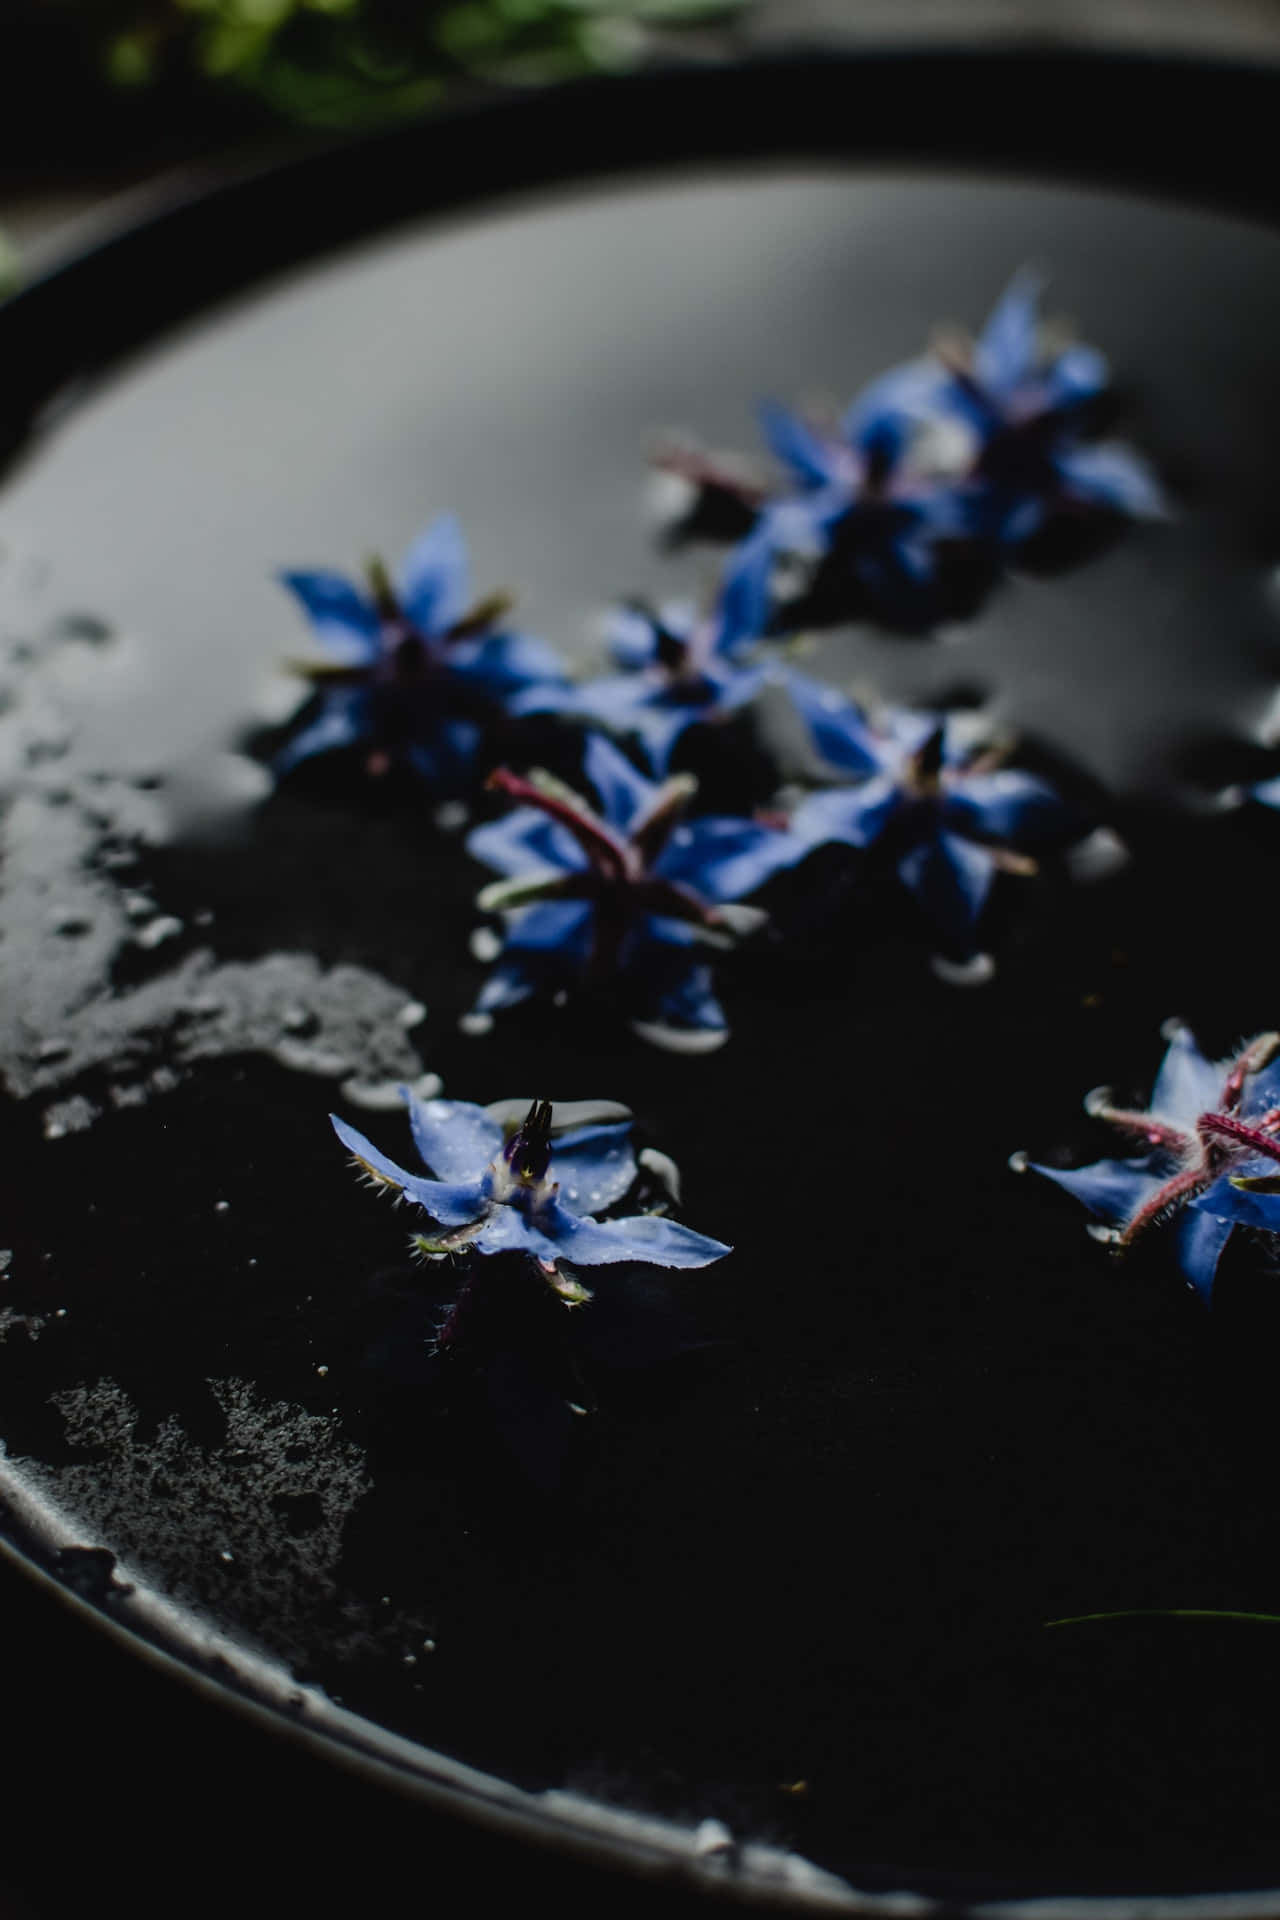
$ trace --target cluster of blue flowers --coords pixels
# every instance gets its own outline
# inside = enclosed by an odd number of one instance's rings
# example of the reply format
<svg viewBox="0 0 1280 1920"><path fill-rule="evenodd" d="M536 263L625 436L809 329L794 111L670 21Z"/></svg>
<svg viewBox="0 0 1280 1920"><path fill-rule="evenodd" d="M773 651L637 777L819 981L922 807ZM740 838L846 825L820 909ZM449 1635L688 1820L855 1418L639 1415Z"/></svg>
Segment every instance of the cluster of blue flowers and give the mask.
<svg viewBox="0 0 1280 1920"><path fill-rule="evenodd" d="M1130 519L1161 518L1167 510L1159 484L1141 456L1124 444L1095 437L1096 415L1109 383L1108 365L1098 351L1078 343L1047 349L1039 317L1040 279L1025 269L1016 276L975 339L945 335L924 355L870 381L839 420L818 425L772 402L760 409L764 437L786 480L777 491L759 488L739 467L678 448L664 450L659 464L689 480L697 491L684 521L689 528L748 523L741 552L767 564L775 582L784 570L790 592L772 591L768 630L786 633L805 623L867 617L904 632L922 633L969 612L1006 566L1074 558Z"/></svg>
<svg viewBox="0 0 1280 1920"><path fill-rule="evenodd" d="M500 876L477 902L500 923L489 941L497 961L465 1023L481 1032L501 1010L532 996L589 992L610 997L644 1037L690 1051L718 1045L728 1030L710 971L713 955L762 923L751 897L821 845L846 846L881 879L908 890L932 936L937 971L950 980L987 978L980 923L998 875L1027 873L1081 841L1097 826L1039 779L964 740L953 716L895 709L872 712L798 671L772 636L790 621L777 595L781 560L808 556L812 601L820 575L845 581L833 604L899 626L931 626L956 544L1008 556L1060 519L1159 513L1159 489L1135 453L1087 438L1088 407L1107 384L1102 358L1083 346L1043 352L1034 277L1019 274L972 345L951 342L871 383L831 434L771 406L764 413L770 442L795 481L792 493L753 501L751 530L728 557L713 606L624 604L612 612L606 634L614 670L575 681L551 647L510 625L507 596L473 599L462 533L453 517L440 518L415 542L395 578L376 561L363 587L329 572L287 573L325 656L299 666L315 692L274 764L281 777L321 753L354 752L373 776L400 766L421 777L435 800L471 803L486 782L512 809L470 832L467 851ZM672 764L698 758L697 736L730 722L750 724L769 700L786 702L806 751L807 791L785 790L754 820L708 810L692 777ZM580 743L580 773L569 784L521 759L522 727L549 715Z"/></svg>
<svg viewBox="0 0 1280 1920"><path fill-rule="evenodd" d="M864 617L896 631L927 632L971 609L1007 567L1078 557L1127 522L1165 514L1160 486L1136 451L1096 434L1109 371L1091 347L1046 344L1035 275L1018 274L975 339L939 338L930 352L871 381L836 423L820 426L770 402L760 417L783 484L759 486L734 463L669 449L660 461L695 485L688 530L737 527L712 606L620 604L606 625L610 671L575 679L550 647L510 625L506 595L474 600L460 528L445 516L418 538L395 577L375 561L363 587L324 572L286 574L325 655L300 667L315 695L274 763L280 778L318 754L353 751L375 777L399 766L418 775L433 798L475 804L485 791L504 805L468 832L467 853L497 876L478 893L491 969L463 1026L481 1032L517 1002L586 993L616 1006L643 1038L691 1053L710 1050L728 1034L711 963L768 918L756 896L819 848L846 848L878 882L906 891L929 930L943 979L982 980L993 968L980 943L984 914L1001 874L1028 875L1095 836L1099 825L1040 776L1011 765L955 713L868 707L798 671L779 640L807 622ZM488 1108L406 1094L413 1137L429 1177L406 1171L336 1117L337 1134L372 1183L421 1210L426 1226L413 1240L422 1256L522 1254L568 1305L590 1298L575 1269L628 1261L697 1268L729 1250L667 1218L668 1192L641 1213L617 1214L640 1177L626 1110L602 1103L503 1102ZM1094 1233L1116 1249L1165 1226L1183 1276L1208 1301L1225 1245L1240 1227L1280 1233L1280 1037L1268 1033L1216 1066L1177 1028L1147 1111L1121 1109L1100 1089L1085 1104L1142 1150L1073 1171L1014 1157L1083 1202L1099 1218ZM774 797L755 817L708 808L687 765L710 728L750 722L782 701L804 756L799 788L776 762ZM569 780L528 762L529 722L551 719L574 750ZM1250 788L1251 798L1280 805L1280 780Z"/></svg>

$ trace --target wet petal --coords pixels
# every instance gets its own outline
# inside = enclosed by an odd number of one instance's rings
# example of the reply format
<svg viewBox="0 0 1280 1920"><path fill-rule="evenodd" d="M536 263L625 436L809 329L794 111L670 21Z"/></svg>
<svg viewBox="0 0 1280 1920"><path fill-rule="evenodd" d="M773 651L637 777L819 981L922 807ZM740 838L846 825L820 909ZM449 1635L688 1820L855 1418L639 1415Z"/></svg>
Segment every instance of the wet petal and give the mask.
<svg viewBox="0 0 1280 1920"><path fill-rule="evenodd" d="M965 946L971 939L994 880L996 862L988 850L948 832L941 832L913 848L898 861L898 873L904 885L916 895L925 914L945 937Z"/></svg>
<svg viewBox="0 0 1280 1920"><path fill-rule="evenodd" d="M808 728L816 750L832 767L861 779L877 772L882 764L883 747L867 717L854 701L834 687L793 671L784 671L782 677L788 693Z"/></svg>
<svg viewBox="0 0 1280 1920"><path fill-rule="evenodd" d="M1249 1078L1240 1111L1243 1118L1253 1120L1280 1105L1280 1054L1267 1065ZM1280 1168L1272 1168L1276 1172L1280 1172Z"/></svg>
<svg viewBox="0 0 1280 1920"><path fill-rule="evenodd" d="M320 754L349 748L368 738L371 731L370 705L368 693L362 689L333 689L324 694L321 711L274 756L271 766L277 778L283 778L302 761Z"/></svg>
<svg viewBox="0 0 1280 1920"><path fill-rule="evenodd" d="M660 1215L642 1215L611 1221L578 1220L561 1209L554 1214L556 1244L562 1256L580 1266L635 1262L675 1269L689 1269L707 1266L733 1250L729 1246Z"/></svg>
<svg viewBox="0 0 1280 1920"><path fill-rule="evenodd" d="M657 625L653 616L646 607L623 605L611 608L605 617L602 633L604 644L615 663L627 673L639 672L653 664L657 657Z"/></svg>
<svg viewBox="0 0 1280 1920"><path fill-rule="evenodd" d="M336 1116L330 1115L331 1122L340 1141L368 1172L377 1185L403 1194L405 1198L422 1207L435 1222L446 1227L462 1226L480 1217L487 1206L478 1180L457 1184L427 1179L406 1171L380 1152L363 1135Z"/></svg>
<svg viewBox="0 0 1280 1920"><path fill-rule="evenodd" d="M1131 1218L1164 1183L1167 1174L1153 1164L1153 1156L1143 1156L1132 1160L1105 1159L1079 1169L1062 1169L1035 1162L1028 1162L1028 1168L1062 1188L1107 1224L1119 1226Z"/></svg>
<svg viewBox="0 0 1280 1920"><path fill-rule="evenodd" d="M465 839L467 853L498 873L512 877L544 871L547 875L584 870L590 863L575 839L565 828L534 807L520 807L472 830Z"/></svg>
<svg viewBox="0 0 1280 1920"><path fill-rule="evenodd" d="M325 571L292 571L279 575L281 581L295 594L306 612L318 639L344 659L353 663L367 663L377 658L380 644L380 624L372 601L351 582L337 573Z"/></svg>
<svg viewBox="0 0 1280 1920"><path fill-rule="evenodd" d="M639 773L618 747L602 734L592 733L587 738L583 759L584 771L599 800L603 817L610 826L625 833L635 818L649 806L656 790L653 783Z"/></svg>
<svg viewBox="0 0 1280 1920"><path fill-rule="evenodd" d="M1037 364L1037 336L1042 276L1025 267L1017 273L993 309L976 340L973 353L974 372L979 383L999 401L1007 402L1020 384L1034 376Z"/></svg>
<svg viewBox="0 0 1280 1920"><path fill-rule="evenodd" d="M1217 1267L1233 1228L1233 1221L1199 1210L1202 1203L1197 1202L1182 1212L1175 1223L1174 1236L1177 1263L1183 1274L1207 1305L1211 1302Z"/></svg>
<svg viewBox="0 0 1280 1920"><path fill-rule="evenodd" d="M488 1016L529 999L537 991L537 982L529 971L515 960L505 960L498 963L489 974L471 1010L471 1015Z"/></svg>
<svg viewBox="0 0 1280 1920"><path fill-rule="evenodd" d="M1054 463L1061 483L1069 492L1092 504L1140 519L1167 519L1169 508L1156 477L1146 462L1134 451L1116 442L1066 448L1055 455Z"/></svg>
<svg viewBox="0 0 1280 1920"><path fill-rule="evenodd" d="M766 400L758 407L758 416L763 434L773 454L790 468L801 486L811 488L828 484L836 475L837 451L800 417L773 401Z"/></svg>
<svg viewBox="0 0 1280 1920"><path fill-rule="evenodd" d="M1231 1175L1220 1178L1192 1203L1194 1208L1227 1224L1246 1226L1271 1233L1280 1233L1280 1195L1242 1189L1232 1184ZM1277 1173L1276 1165L1260 1157L1232 1167L1231 1174L1238 1177L1269 1176Z"/></svg>
<svg viewBox="0 0 1280 1920"><path fill-rule="evenodd" d="M1225 1075L1222 1066L1205 1059L1187 1028L1176 1028L1158 1073L1151 1097L1151 1113L1193 1136L1200 1114L1217 1109Z"/></svg>
<svg viewBox="0 0 1280 1920"><path fill-rule="evenodd" d="M513 632L486 634L472 640L451 644L448 654L450 672L499 700L535 686L568 687L564 664L551 646L534 636Z"/></svg>
<svg viewBox="0 0 1280 1920"><path fill-rule="evenodd" d="M886 420L899 418L911 421L925 421L944 405L952 380L950 373L933 356L923 356L889 370L866 385L858 394L846 412L841 424L842 437L852 446L862 446Z"/></svg>
<svg viewBox="0 0 1280 1920"><path fill-rule="evenodd" d="M584 954L589 943L590 925L594 909L588 901L545 902L523 910L512 919L507 936L507 950L562 952L569 958Z"/></svg>
<svg viewBox="0 0 1280 1920"><path fill-rule="evenodd" d="M747 539L740 543L726 562L717 607L718 622L714 651L730 658L749 643L760 638L767 626L770 610L770 579L773 563L774 541L772 528L763 520Z"/></svg>
<svg viewBox="0 0 1280 1920"><path fill-rule="evenodd" d="M542 1260L552 1261L560 1257L568 1257L568 1251L558 1237L552 1237L541 1229L548 1219L545 1213L539 1216L539 1225L535 1225L521 1210L513 1206L500 1204L493 1208L473 1243L478 1252L486 1255L520 1250Z"/></svg>
<svg viewBox="0 0 1280 1920"><path fill-rule="evenodd" d="M492 1160L499 1154L503 1143L502 1129L476 1104L437 1098L423 1101L404 1089L414 1141L424 1164L438 1180L450 1182L478 1182Z"/></svg>
<svg viewBox="0 0 1280 1920"><path fill-rule="evenodd" d="M1049 784L1038 777L1013 769L1000 769L989 773L953 774L944 802L942 818L959 834L973 834L1000 843L1024 846L1062 838L1083 825Z"/></svg>
<svg viewBox="0 0 1280 1920"><path fill-rule="evenodd" d="M790 830L810 849L833 842L864 848L872 844L884 831L904 803L901 788L891 775L882 775L854 787L831 789L808 796L791 814Z"/></svg>
<svg viewBox="0 0 1280 1920"><path fill-rule="evenodd" d="M1042 375L1042 391L1046 407L1059 410L1071 408L1105 391L1109 377L1108 365L1104 355L1088 345L1074 344L1060 353Z"/></svg>
<svg viewBox="0 0 1280 1920"><path fill-rule="evenodd" d="M562 1200L574 1214L585 1215L599 1213L622 1198L636 1178L637 1167L630 1141L632 1123L629 1119L616 1124L585 1127L563 1135L554 1142L548 1178L560 1186Z"/></svg>
<svg viewBox="0 0 1280 1920"><path fill-rule="evenodd" d="M748 820L729 817L706 816L676 828L654 866L662 877L690 886L705 899L715 902L734 902L756 890L773 874L801 860L811 849L811 842L792 831L759 825Z"/></svg>
<svg viewBox="0 0 1280 1920"><path fill-rule="evenodd" d="M411 623L424 635L441 634L466 614L471 596L467 551L459 523L453 514L445 514L436 519L412 544L399 569L398 590L401 607Z"/></svg>

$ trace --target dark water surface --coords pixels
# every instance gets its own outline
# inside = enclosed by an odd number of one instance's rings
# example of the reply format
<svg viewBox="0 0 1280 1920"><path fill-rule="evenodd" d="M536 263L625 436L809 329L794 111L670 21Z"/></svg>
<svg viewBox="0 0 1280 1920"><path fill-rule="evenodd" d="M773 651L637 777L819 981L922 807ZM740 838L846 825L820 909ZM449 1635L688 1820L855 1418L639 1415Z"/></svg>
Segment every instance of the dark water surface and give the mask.
<svg viewBox="0 0 1280 1920"><path fill-rule="evenodd" d="M7 1271L0 1283L0 1435L10 1462L135 1570L364 1713L533 1787L569 1786L780 1841L841 1872L970 1870L1041 1886L1231 1884L1275 1873L1280 1631L1168 1623L1046 1631L1057 1616L1144 1605L1280 1610L1272 1405L1280 1296L1257 1248L1234 1248L1210 1318L1150 1247L1117 1267L1061 1196L1006 1173L1011 1149L1102 1151L1079 1099L1099 1081L1146 1090L1174 1013L1216 1051L1279 1020L1271 899L1280 817L1213 811L1185 788L1260 774L1280 633L1266 583L1280 552L1274 468L1280 243L1264 228L1105 194L919 174L787 171L578 192L380 241L215 313L102 384L45 440L0 498L6 656L0 763L11 798L0 899ZM710 586L715 556L663 557L643 525L644 449L664 425L751 448L756 395L847 394L950 317L974 326L1024 259L1051 270L1050 300L1112 357L1131 435L1166 475L1178 513L1067 577L1009 579L970 625L927 646L854 631L825 639L818 664L899 698L976 683L998 716L1112 787L1132 866L1091 890L1046 880L997 903L995 984L961 995L930 978L916 933L850 893L824 918L784 886L776 941L722 969L734 1038L710 1059L671 1058L574 1009L528 1013L479 1040L456 1029L481 974L466 946L478 873L412 794L364 792L336 768L269 797L236 747L281 698L275 667L303 638L274 571L396 554L436 511L461 514L481 589L515 587L524 623L580 656L609 596ZM684 1170L687 1220L738 1248L721 1267L664 1281L605 1274L582 1336L595 1410L573 1426L556 1492L519 1473L483 1405L416 1385L414 1365L446 1284L405 1264L405 1223L354 1184L324 1120L335 1099L403 1157L403 1117L367 1109L386 1082L435 1071L453 1097L619 1097Z"/></svg>

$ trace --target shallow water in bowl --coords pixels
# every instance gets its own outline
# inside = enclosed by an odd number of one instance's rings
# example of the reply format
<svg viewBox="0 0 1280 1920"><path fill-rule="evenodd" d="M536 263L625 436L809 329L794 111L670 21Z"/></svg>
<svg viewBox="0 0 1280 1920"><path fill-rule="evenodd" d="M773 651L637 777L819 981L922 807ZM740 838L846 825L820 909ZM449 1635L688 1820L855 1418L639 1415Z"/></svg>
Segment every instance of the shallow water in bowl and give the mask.
<svg viewBox="0 0 1280 1920"><path fill-rule="evenodd" d="M1122 1606L1280 1607L1269 1418L1272 1280L1251 1249L1225 1267L1212 1319L1155 1256L1110 1262L1063 1199L1005 1172L1012 1148L1101 1150L1078 1101L1098 1081L1149 1086L1167 1015L1189 1019L1212 1051L1277 1020L1266 877L1280 852L1280 821L1183 802L1179 776L1195 748L1233 779L1258 766L1279 635L1266 580L1280 549L1271 453L1280 247L1265 229L1098 193L854 171L661 182L550 199L383 240L218 312L102 385L55 429L0 499L10 706L0 721L9 791L0 942L11 1260L0 1286L0 1433L11 1461L161 1587L387 1724L535 1786L563 1784L785 1840L836 1869L984 1870L1035 1884L1226 1882L1272 1871L1280 1646L1267 1628L1140 1626L1046 1631L1046 1619ZM516 586L525 624L581 655L593 614L615 593L693 591L714 579L714 556L659 554L641 518L645 444L664 424L750 447L757 394L847 393L950 316L973 324L1024 258L1052 269L1051 300L1108 352L1132 403L1124 427L1168 475L1180 513L1066 577L1007 580L963 632L926 646L855 631L824 640L816 664L900 698L976 683L999 716L1114 788L1132 867L1092 890L1038 884L999 902L996 983L962 996L930 979L916 935L851 892L821 921L784 887L778 922L793 933L721 970L734 1038L711 1059L673 1059L571 1009L521 1016L482 1040L456 1031L481 974L466 948L478 871L410 794L370 794L334 768L268 796L236 746L280 692L266 680L301 638L274 571L396 553L435 511L460 512L480 587ZM674 1279L609 1278L580 1318L594 1411L575 1420L558 1488L533 1486L483 1406L431 1397L411 1376L447 1284L404 1261L405 1224L351 1181L324 1117L351 1079L382 1084L430 1070L460 1099L540 1092L624 1098L685 1173L686 1219L737 1246L724 1266ZM366 1112L360 1124L403 1154L400 1116Z"/></svg>

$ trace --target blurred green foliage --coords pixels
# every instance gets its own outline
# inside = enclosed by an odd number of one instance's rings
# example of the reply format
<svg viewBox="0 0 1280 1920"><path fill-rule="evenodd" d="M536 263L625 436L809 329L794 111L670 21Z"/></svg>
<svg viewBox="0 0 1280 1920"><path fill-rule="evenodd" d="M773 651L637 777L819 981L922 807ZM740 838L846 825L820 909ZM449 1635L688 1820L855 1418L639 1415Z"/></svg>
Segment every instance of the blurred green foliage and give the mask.
<svg viewBox="0 0 1280 1920"><path fill-rule="evenodd" d="M101 72L116 89L216 93L231 90L254 99L274 117L316 127L358 127L407 116L432 105L467 79L523 85L631 65L653 45L656 32L734 13L744 0L54 0L65 21L89 33Z"/></svg>

